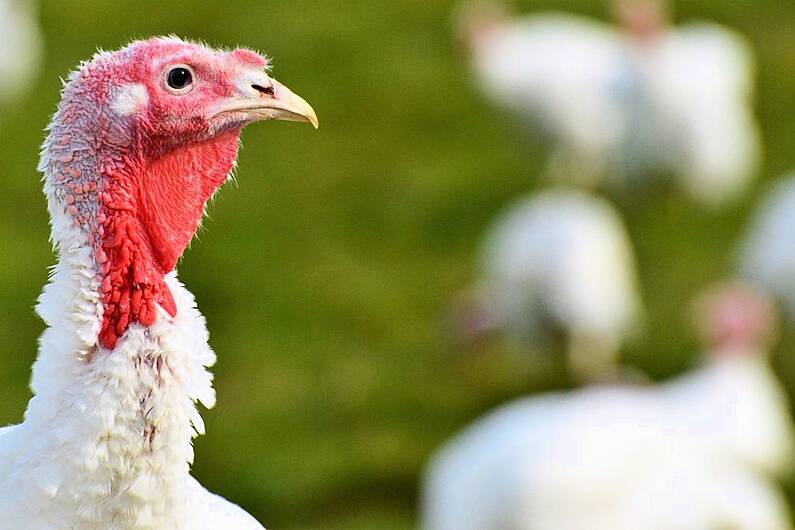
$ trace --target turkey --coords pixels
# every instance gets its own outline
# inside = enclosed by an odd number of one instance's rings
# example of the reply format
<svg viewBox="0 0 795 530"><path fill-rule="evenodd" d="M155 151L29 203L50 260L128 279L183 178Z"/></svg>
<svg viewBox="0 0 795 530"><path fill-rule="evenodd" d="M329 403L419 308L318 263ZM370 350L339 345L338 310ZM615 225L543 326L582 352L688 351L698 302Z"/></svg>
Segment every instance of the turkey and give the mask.
<svg viewBox="0 0 795 530"><path fill-rule="evenodd" d="M783 307L785 315L790 323L795 322L795 175L790 175L773 185L760 203L747 231L739 246L738 267L740 276L753 283L776 299Z"/></svg>
<svg viewBox="0 0 795 530"><path fill-rule="evenodd" d="M43 146L40 163L58 261L38 302L37 311L46 324L32 376L33 393L22 424L4 429L0 435L0 530L263 530L258 522L238 507L208 492L188 472L193 459L192 438L205 429L195 404L214 405L215 397L208 368L215 362L204 320L196 308L194 298L177 279L175 265L197 230L209 198L228 180L236 160L241 129L252 122L271 119L309 122L317 128L317 118L310 105L268 75L268 60L246 48L226 52L170 37L137 41L114 53L100 52L69 76Z"/></svg>
<svg viewBox="0 0 795 530"><path fill-rule="evenodd" d="M544 350L554 346L556 337L562 335L573 374L584 379L612 377L620 347L642 321L642 306L638 290L633 251L619 215L608 202L579 191L560 189L550 189L518 200L500 216L486 235L481 268L482 279L474 294L474 301L467 303L462 320L464 336L470 340L484 336L489 332L501 332L526 350Z"/></svg>
<svg viewBox="0 0 795 530"><path fill-rule="evenodd" d="M703 303L709 310L708 336L716 343L700 369L656 387L591 387L568 394L552 394L518 400L488 414L444 446L431 461L424 482L422 523L424 530L704 530L727 528L739 530L791 530L785 500L769 478L789 473L795 444L784 392L767 363L764 343L769 330L770 307L746 287L730 286L709 294Z"/></svg>
<svg viewBox="0 0 795 530"><path fill-rule="evenodd" d="M41 33L36 18L36 3L32 0L0 0L0 103L8 102L21 95L38 72L40 67L43 46Z"/></svg>
<svg viewBox="0 0 795 530"><path fill-rule="evenodd" d="M675 174L685 191L702 204L717 207L745 191L758 165L760 139L751 107L754 61L748 45L741 36L712 23L691 23L670 30L662 0L616 0L615 14L621 28L563 13L540 13L520 18L511 15L503 5L479 2L465 6L459 18L462 34L470 53L474 76L483 93L496 104L520 116L527 127L541 131L553 148L547 172L550 178L591 186L601 184L620 189L636 189L656 174Z"/></svg>

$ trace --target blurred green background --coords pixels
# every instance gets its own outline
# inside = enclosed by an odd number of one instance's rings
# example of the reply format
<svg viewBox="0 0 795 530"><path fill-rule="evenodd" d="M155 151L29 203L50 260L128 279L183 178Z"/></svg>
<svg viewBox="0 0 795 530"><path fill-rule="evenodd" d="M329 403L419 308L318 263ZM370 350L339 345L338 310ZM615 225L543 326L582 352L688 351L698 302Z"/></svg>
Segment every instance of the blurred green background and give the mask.
<svg viewBox="0 0 795 530"><path fill-rule="evenodd" d="M496 212L514 197L535 187L544 158L541 147L521 137L509 118L493 110L475 91L453 36L450 1L281 0L161 1L49 0L40 7L47 46L43 73L24 101L1 111L0 154L0 425L19 421L29 395L27 382L42 324L31 311L52 262L45 206L35 168L44 127L58 100L59 79L97 48L114 49L134 38L169 32L223 46L246 45L274 56L275 76L309 100L320 115L321 130L281 123L255 126L245 132L237 180L214 200L206 226L178 269L207 318L219 360L215 369L218 406L204 413L208 435L197 439L195 473L209 488L243 505L271 529L391 530L413 528L418 476L427 457L446 437L486 409L510 397L567 384L561 373L538 373L500 346L479 355L458 355L445 339L442 318L451 297L475 277L474 260L481 235ZM646 335L627 351L624 359L658 378L672 375L697 362L697 347L687 324L686 305L701 287L731 272L733 245L764 182L795 166L795 4L770 0L689 0L677 3L677 19L709 18L743 31L753 42L759 61L758 111L766 139L766 165L752 195L716 214L697 209L674 191L662 187L622 205L639 259L649 317ZM597 0L558 1L522 1L523 11L556 8L605 18L606 6ZM789 387L795 389L795 356L791 339L776 357L777 368Z"/></svg>

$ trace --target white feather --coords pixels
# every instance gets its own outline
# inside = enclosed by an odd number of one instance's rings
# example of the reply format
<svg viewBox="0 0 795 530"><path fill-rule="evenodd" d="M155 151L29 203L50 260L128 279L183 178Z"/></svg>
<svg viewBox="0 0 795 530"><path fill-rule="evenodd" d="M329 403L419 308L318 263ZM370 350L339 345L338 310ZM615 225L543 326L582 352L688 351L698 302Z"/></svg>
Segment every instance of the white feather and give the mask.
<svg viewBox="0 0 795 530"><path fill-rule="evenodd" d="M748 231L740 245L739 265L740 273L743 277L756 283L783 304L790 322L795 319L795 176L789 176L772 187L762 200L750 224Z"/></svg>
<svg viewBox="0 0 795 530"><path fill-rule="evenodd" d="M783 390L758 352L725 352L718 359L684 378L655 388L592 388L569 394L555 394L521 400L503 407L481 419L447 444L430 463L424 484L423 525L424 530L603 530L707 530L726 527L741 530L788 530L792 527L783 497L767 476L771 472L783 473L790 467L793 450L793 430Z"/></svg>
<svg viewBox="0 0 795 530"><path fill-rule="evenodd" d="M43 46L41 33L36 18L36 3L32 0L0 0L0 102L7 102L21 95L23 91L27 88L40 69Z"/></svg>

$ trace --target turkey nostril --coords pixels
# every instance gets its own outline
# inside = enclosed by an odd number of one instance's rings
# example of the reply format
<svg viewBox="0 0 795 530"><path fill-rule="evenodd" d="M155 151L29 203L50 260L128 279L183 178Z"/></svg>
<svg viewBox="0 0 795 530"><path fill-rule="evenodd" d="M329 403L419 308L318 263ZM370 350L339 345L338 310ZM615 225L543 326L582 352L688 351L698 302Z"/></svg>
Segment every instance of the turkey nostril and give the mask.
<svg viewBox="0 0 795 530"><path fill-rule="evenodd" d="M274 96L275 94L273 85L270 85L266 87L256 84L251 84L252 88L253 88L259 92L270 96Z"/></svg>

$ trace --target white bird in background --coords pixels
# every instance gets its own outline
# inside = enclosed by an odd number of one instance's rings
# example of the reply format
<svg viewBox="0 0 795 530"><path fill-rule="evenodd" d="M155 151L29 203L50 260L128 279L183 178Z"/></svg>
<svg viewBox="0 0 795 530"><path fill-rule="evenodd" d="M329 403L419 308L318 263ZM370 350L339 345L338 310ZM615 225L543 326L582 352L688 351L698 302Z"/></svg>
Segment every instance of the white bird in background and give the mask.
<svg viewBox="0 0 795 530"><path fill-rule="evenodd" d="M595 387L568 394L552 394L520 400L487 415L449 442L433 459L424 477L423 530L711 530L722 528L737 530L791 530L787 504L770 477L789 473L793 454L793 429L783 389L768 365L764 343L770 328L771 306L751 290L733 285L707 297L709 338L715 342L702 367L674 381L650 387Z"/></svg>
<svg viewBox="0 0 795 530"><path fill-rule="evenodd" d="M769 352L778 332L778 316L771 298L751 285L737 280L712 287L696 300L696 318L704 341L709 347L705 366L668 384L661 394L665 408L672 415L663 424L681 426L687 436L702 438L711 445L734 457L739 462L770 475L782 477L792 472L795 453L795 434L784 390L769 363Z"/></svg>
<svg viewBox="0 0 795 530"><path fill-rule="evenodd" d="M772 186L761 201L739 246L739 275L768 293L782 305L788 321L795 322L795 175L791 175Z"/></svg>
<svg viewBox="0 0 795 530"><path fill-rule="evenodd" d="M754 66L749 46L741 36L712 23L692 23L670 30L662 0L616 0L615 12L620 29L582 17L558 13L544 13L518 18L494 2L469 4L460 18L462 33L470 51L474 73L484 93L497 104L524 116L525 122L548 138L553 148L547 173L550 178L585 185L634 186L656 174L674 174L691 197L707 205L720 205L745 190L758 164L760 139L751 108Z"/></svg>
<svg viewBox="0 0 795 530"><path fill-rule="evenodd" d="M21 95L38 73L41 65L43 46L43 40L36 17L36 2L32 0L0 0L0 103L8 102Z"/></svg>
<svg viewBox="0 0 795 530"><path fill-rule="evenodd" d="M486 236L482 261L482 279L476 290L476 301L464 316L465 333L474 339L490 331L500 331L524 347L546 349L559 333L563 334L569 362L573 372L584 379L612 375L620 347L642 321L642 305L639 294L634 255L621 219L613 207L605 200L575 190L553 189L520 199L499 217Z"/></svg>

